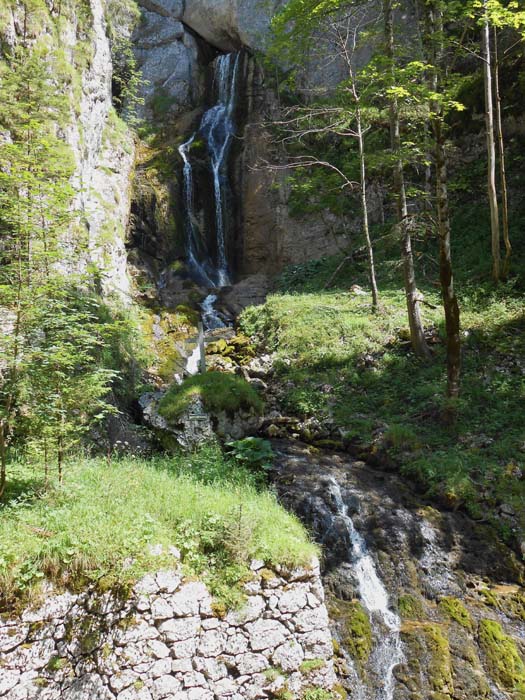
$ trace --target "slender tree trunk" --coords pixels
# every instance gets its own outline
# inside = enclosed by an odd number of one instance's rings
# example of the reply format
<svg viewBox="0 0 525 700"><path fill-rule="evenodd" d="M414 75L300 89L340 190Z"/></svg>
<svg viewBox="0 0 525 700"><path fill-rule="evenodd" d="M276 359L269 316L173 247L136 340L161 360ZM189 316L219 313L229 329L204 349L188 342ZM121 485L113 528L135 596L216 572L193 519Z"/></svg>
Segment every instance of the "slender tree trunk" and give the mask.
<svg viewBox="0 0 525 700"><path fill-rule="evenodd" d="M436 170L436 186L437 220L440 250L439 260L441 289L445 316L447 344L447 395L451 398L459 397L461 363L460 316L458 301L455 293L450 242L451 234L448 192L447 164L445 146L445 138L442 107L439 101L435 99L430 105L432 116ZM439 75L445 68L443 44L443 20L442 7L439 1L428 3L428 23L432 49L431 55L434 66L432 73L432 93L439 94L441 88ZM451 408L450 420L454 418L456 412Z"/></svg>
<svg viewBox="0 0 525 700"><path fill-rule="evenodd" d="M63 449L63 437L61 431L57 438L57 462L58 476L59 484L62 484L63 478L63 456L64 458Z"/></svg>
<svg viewBox="0 0 525 700"><path fill-rule="evenodd" d="M506 174L505 151L503 130L501 100L499 81L499 59L497 30L495 26L493 31L494 41L494 81L496 104L496 122L499 157L501 195L502 217L502 226L503 238L505 246L505 258L503 266L503 275L507 276L509 269L512 250L509 233L508 199Z"/></svg>
<svg viewBox="0 0 525 700"><path fill-rule="evenodd" d="M484 64L484 80L486 123L486 134L488 165L487 175L488 183L488 194L490 210L491 228L492 260L493 260L492 271L493 280L497 283L500 278L500 231L496 181L496 157L494 131L494 114L492 80L492 70L490 28L487 10L488 0L484 0L485 16L482 32L482 45Z"/></svg>
<svg viewBox="0 0 525 700"><path fill-rule="evenodd" d="M6 425L4 420L0 420L0 499L2 498L5 491L7 478L7 446Z"/></svg>
<svg viewBox="0 0 525 700"><path fill-rule="evenodd" d="M372 294L372 309L377 312L379 305L379 297L376 279L373 247L370 235L369 219L367 197L366 165L364 136L362 124L362 117L359 97L353 73L351 77L352 83L352 92L356 107L356 116L357 136L359 152L360 168L360 192L363 222L363 230L365 238L369 263L369 276Z"/></svg>
<svg viewBox="0 0 525 700"><path fill-rule="evenodd" d="M403 164L401 154L401 144L399 111L397 98L393 95L390 99L390 125L392 150L395 156L394 173L394 186L396 197L398 223L402 234L402 253L404 272L404 278L407 308L411 339L413 349L416 355L425 359L430 358L430 352L424 336L424 331L420 311L420 295L416 286L411 237L408 222L408 213ZM394 43L393 4L392 0L383 0L383 5L385 29L385 51L391 67L392 76L394 79Z"/></svg>

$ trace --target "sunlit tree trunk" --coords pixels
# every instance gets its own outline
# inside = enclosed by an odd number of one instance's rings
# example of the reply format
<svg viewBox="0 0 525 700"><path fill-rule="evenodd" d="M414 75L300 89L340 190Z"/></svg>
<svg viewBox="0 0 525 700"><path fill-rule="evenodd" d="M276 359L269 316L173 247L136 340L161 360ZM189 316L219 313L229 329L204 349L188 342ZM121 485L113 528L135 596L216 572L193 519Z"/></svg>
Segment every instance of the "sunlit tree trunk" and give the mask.
<svg viewBox="0 0 525 700"><path fill-rule="evenodd" d="M438 100L432 100L430 106L432 118L436 172L436 188L437 222L440 250L439 262L440 272L440 281L445 317L447 345L447 394L451 399L459 396L461 364L460 313L454 286L450 239L451 235L449 208L447 166L442 106ZM443 15L441 2L432 0L427 3L429 32L431 37L431 55L433 64L431 89L434 95L438 95L440 91L440 71L445 69L443 38Z"/></svg>
<svg viewBox="0 0 525 700"><path fill-rule="evenodd" d="M492 261L492 275L495 282L500 280L500 235L499 214L496 184L496 154L494 132L494 113L493 98L490 29L487 6L489 0L484 0L485 16L482 31L482 45L484 69L484 81L486 124L486 133L488 168L487 172L488 186L488 196L490 209L491 229Z"/></svg>
<svg viewBox="0 0 525 700"><path fill-rule="evenodd" d="M496 103L496 122L499 157L501 196L502 220L502 226L503 238L505 246L505 258L503 266L503 273L505 277L508 274L512 249L509 233L508 199L507 188L505 153L501 103L501 97L499 83L499 66L498 43L497 30L494 26L494 82Z"/></svg>
<svg viewBox="0 0 525 700"><path fill-rule="evenodd" d="M398 223L401 231L402 241L402 255L404 271L404 280L409 324L412 347L416 355L426 359L430 358L430 352L425 339L423 326L420 311L420 295L416 286L412 244L408 221L408 212L403 163L401 153L401 144L399 110L397 98L393 94L390 98L390 119L391 145L395 160L394 167L394 186L396 197ZM394 77L394 43L393 4L392 0L383 0L385 38L385 51L391 67L393 79Z"/></svg>

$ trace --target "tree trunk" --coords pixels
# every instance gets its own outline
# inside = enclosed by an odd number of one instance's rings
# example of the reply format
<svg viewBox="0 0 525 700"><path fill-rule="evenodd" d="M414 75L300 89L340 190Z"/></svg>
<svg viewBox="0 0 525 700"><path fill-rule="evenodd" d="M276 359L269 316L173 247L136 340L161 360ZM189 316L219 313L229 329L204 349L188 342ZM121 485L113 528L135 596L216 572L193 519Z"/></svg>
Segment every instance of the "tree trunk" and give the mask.
<svg viewBox="0 0 525 700"><path fill-rule="evenodd" d="M379 305L379 297L376 279L373 248L370 235L367 195L366 166L364 136L362 125L362 118L359 98L353 74L352 75L352 90L354 99L356 106L356 114L357 136L359 150L360 168L360 192L363 222L363 230L365 238L369 263L369 276L372 294L372 309L377 312Z"/></svg>
<svg viewBox="0 0 525 700"><path fill-rule="evenodd" d="M459 307L454 287L450 240L451 229L450 222L447 177L447 166L442 106L438 100L431 102L432 123L436 169L436 185L437 221L440 249L439 263L441 289L445 316L447 344L447 394L451 399L459 396L461 363L460 316ZM428 23L431 37L433 70L432 75L432 93L439 94L440 89L440 73L445 67L443 48L443 17L440 3L430 2L428 6ZM452 407L452 417L455 412Z"/></svg>
<svg viewBox="0 0 525 700"><path fill-rule="evenodd" d="M482 31L482 45L484 64L484 81L486 124L486 135L488 166L487 175L491 225L492 265L492 275L495 282L499 282L500 276L500 230L496 183L496 159L494 129L494 113L492 87L492 67L490 37L490 28L487 10L488 0L484 0L485 16Z"/></svg>
<svg viewBox="0 0 525 700"><path fill-rule="evenodd" d="M5 491L6 486L7 464L7 439L5 425L5 423L2 419L0 422L0 500L3 496Z"/></svg>
<svg viewBox="0 0 525 700"><path fill-rule="evenodd" d="M430 358L430 351L425 340L420 311L420 295L416 286L411 237L408 222L408 213L403 164L401 154L401 141L398 102L396 96L390 96L390 117L391 147L395 157L394 172L394 186L396 197L398 223L401 231L402 239L402 252L407 309L412 347L416 355L425 359ZM383 0L385 35L385 52L390 64L392 76L394 85L394 41L393 8L392 0Z"/></svg>
<svg viewBox="0 0 525 700"><path fill-rule="evenodd" d="M496 102L496 121L500 171L501 201L502 211L502 230L506 253L503 268L503 274L505 277L508 275L512 250L509 233L508 201L506 171L504 139L502 119L501 98L499 83L499 59L497 37L497 30L494 26L494 82Z"/></svg>

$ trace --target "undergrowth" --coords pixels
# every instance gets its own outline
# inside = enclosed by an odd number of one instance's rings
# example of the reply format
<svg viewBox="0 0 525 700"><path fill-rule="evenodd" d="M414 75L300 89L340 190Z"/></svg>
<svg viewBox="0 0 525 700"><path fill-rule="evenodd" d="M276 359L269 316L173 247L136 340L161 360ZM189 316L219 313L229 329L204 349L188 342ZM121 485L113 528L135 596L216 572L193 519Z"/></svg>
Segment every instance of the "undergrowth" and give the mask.
<svg viewBox="0 0 525 700"><path fill-rule="evenodd" d="M468 262L461 260L458 290L460 296L463 347L461 396L456 406L457 420L452 426L447 422L445 331L436 270L431 268L417 279L425 297L422 314L433 357L429 364L419 360L411 353L402 280L386 241L377 246L381 313L373 314L364 260L348 261L328 289L324 288L342 258L328 258L286 269L278 287L263 306L246 309L241 318L243 332L257 337L262 346L275 352L280 398L284 411L302 417L332 418L345 432L348 439L372 449L381 435L383 445L401 469L429 495L452 507L466 507L473 517L491 518L502 501L511 505L525 529L525 411L525 310L518 277L496 289L491 283L468 283L462 274ZM516 534L502 527L502 534L510 538ZM352 290L354 284L361 285L363 293Z"/></svg>
<svg viewBox="0 0 525 700"><path fill-rule="evenodd" d="M272 563L298 564L307 562L316 550L298 520L279 505L273 494L261 486L256 475L222 454L218 447L208 447L192 455L156 458L150 461L128 457L108 462L104 459L85 458L72 461L67 465L63 487L53 482L45 490L39 466L13 465L9 492L0 510L0 601L4 609L34 593L36 584L45 577L60 586L78 587L109 576L120 583L132 581L147 571L175 565L167 546L174 545L180 549L185 574L202 576L216 596L228 606L239 601L239 582L249 575L249 561L254 557ZM165 555L155 555L152 546L162 544Z"/></svg>

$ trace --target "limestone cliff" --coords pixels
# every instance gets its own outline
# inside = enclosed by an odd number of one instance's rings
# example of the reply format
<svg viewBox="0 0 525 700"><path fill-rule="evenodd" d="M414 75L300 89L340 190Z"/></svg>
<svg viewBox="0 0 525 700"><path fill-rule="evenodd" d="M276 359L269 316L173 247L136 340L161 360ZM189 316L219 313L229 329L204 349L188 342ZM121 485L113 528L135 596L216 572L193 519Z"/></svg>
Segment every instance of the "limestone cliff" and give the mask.
<svg viewBox="0 0 525 700"><path fill-rule="evenodd" d="M130 287L126 266L125 238L130 204L130 185L133 161L133 140L127 127L117 116L112 106L111 80L112 74L112 62L107 23L107 7L102 0L90 0L86 6L71 4L63 8L62 16L57 16L57 11L51 2L38 4L31 10L16 5L4 8L0 23L0 38L3 54L7 55L21 44L29 50L36 41L46 41L52 51L58 52L71 67L70 82L64 81L62 89L69 97L71 117L64 136L73 151L76 167L73 183L78 193L74 205L79 215L72 235L87 235L87 253L85 259L77 261L79 268L85 268L91 261L100 269L100 289L105 293L116 292L124 300L128 298Z"/></svg>

